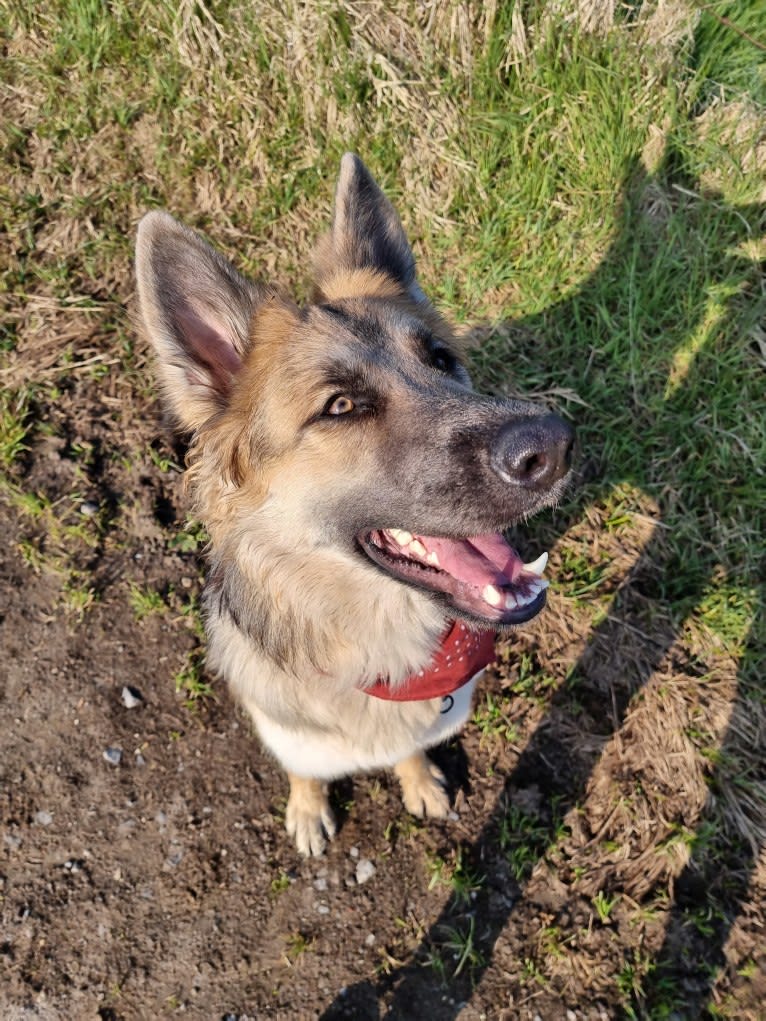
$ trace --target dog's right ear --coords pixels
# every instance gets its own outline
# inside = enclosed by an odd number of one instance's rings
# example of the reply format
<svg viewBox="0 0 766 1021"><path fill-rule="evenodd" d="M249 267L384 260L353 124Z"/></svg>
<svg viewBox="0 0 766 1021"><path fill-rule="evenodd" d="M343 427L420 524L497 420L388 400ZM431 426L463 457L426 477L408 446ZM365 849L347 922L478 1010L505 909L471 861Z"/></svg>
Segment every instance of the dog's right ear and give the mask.
<svg viewBox="0 0 766 1021"><path fill-rule="evenodd" d="M315 281L319 293L331 297L338 280L343 287L344 277L351 279L360 271L388 278L418 300L425 300L416 279L415 258L397 213L361 159L348 151L342 158L336 190L332 223L329 233L320 241L315 258Z"/></svg>
<svg viewBox="0 0 766 1021"><path fill-rule="evenodd" d="M136 250L136 265L139 318L158 355L161 375L170 409L184 430L195 430L225 405L234 379L249 345L249 326L258 298L258 289L243 277L198 235L163 212L153 210L139 223Z"/></svg>

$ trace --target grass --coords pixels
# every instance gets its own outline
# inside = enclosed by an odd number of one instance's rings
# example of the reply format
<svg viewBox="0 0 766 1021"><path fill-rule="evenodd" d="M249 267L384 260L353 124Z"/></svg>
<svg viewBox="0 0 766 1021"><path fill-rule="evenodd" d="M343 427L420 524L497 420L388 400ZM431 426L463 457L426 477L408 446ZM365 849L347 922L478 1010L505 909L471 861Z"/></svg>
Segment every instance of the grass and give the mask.
<svg viewBox="0 0 766 1021"><path fill-rule="evenodd" d="M284 942L285 946L283 954L283 959L288 966L293 966L308 952L315 950L315 940L301 932L294 932L287 935Z"/></svg>
<svg viewBox="0 0 766 1021"><path fill-rule="evenodd" d="M164 612L167 607L161 593L149 587L143 587L130 582L129 604L137 621L142 621L145 617L155 614Z"/></svg>
<svg viewBox="0 0 766 1021"><path fill-rule="evenodd" d="M136 471L176 472L177 457L160 444L145 344L133 334L125 312L132 294L132 238L136 221L147 208L164 206L204 232L248 273L296 280L299 296L308 293L304 260L327 218L339 154L357 148L394 199L415 242L423 285L442 308L473 329L472 369L478 386L493 393L533 392L577 420L583 481L566 505L525 529L524 543L552 549L551 619L563 633L587 634L606 660L610 621L625 620L614 683L640 686L615 747L598 732L577 739L603 743L606 778L596 771L583 808L605 796L614 824L587 853L570 851L569 871L587 881L597 853L638 863L622 879L635 893L651 842L653 889L678 876L687 861L715 879L714 864L766 840L766 797L758 771L764 644L762 573L766 447L764 235L766 81L762 16L754 3L604 5L599 27L550 15L550 5L436 5L426 21L408 4L291 4L278 15L261 3L135 5L75 0L27 6L0 0L5 114L0 129L0 484L18 526L18 546L30 570L51 572L61 580L61 607L84 620L98 593L93 567L104 544L128 542L130 526L101 493L95 517L81 517L83 482L100 487L104 462L94 423L109 429L108 456L129 491ZM544 712L566 676L584 711L595 703L607 716L613 689L595 683L564 639L552 653L516 647L500 661L505 694L482 696L474 721L494 749L521 741L509 700L525 699ZM523 882L564 833L562 819L509 809L496 837L516 879ZM620 1002L647 1002L662 1017L663 976L626 952L619 984ZM163 523L166 549L190 557L204 548L205 532L193 521L180 531ZM195 651L175 679L190 706L211 695ZM43 448L51 441L63 443L74 471L62 481L44 478ZM716 929L725 895L712 881L691 927ZM160 593L133 585L126 601L137 619L163 609ZM455 952L469 971L475 947L472 929ZM454 897L459 861L439 870ZM184 615L198 627L198 610L190 602Z"/></svg>
<svg viewBox="0 0 766 1021"><path fill-rule="evenodd" d="M190 710L197 710L206 700L215 698L213 687L204 676L202 651L197 648L188 653L184 664L174 677L175 688L178 693L184 696L184 706Z"/></svg>
<svg viewBox="0 0 766 1021"><path fill-rule="evenodd" d="M454 851L449 862L437 854L427 859L427 867L430 875L428 888L445 887L451 891L454 906L457 908L469 906L483 886L485 879L469 862L464 847L458 846Z"/></svg>

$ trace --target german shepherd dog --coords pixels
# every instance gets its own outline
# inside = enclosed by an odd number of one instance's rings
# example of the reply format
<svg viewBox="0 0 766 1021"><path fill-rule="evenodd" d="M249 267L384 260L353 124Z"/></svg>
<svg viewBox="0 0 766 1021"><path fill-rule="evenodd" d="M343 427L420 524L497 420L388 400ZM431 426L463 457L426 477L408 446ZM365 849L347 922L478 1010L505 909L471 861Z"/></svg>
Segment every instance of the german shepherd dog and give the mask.
<svg viewBox="0 0 766 1021"><path fill-rule="evenodd" d="M342 158L330 231L317 246L313 300L300 307L274 288L252 283L196 234L162 211L150 212L140 223L137 242L139 322L156 349L166 404L182 430L191 434L186 473L196 513L209 530L209 574L204 597L209 667L224 676L252 719L264 745L284 767L291 783L285 825L302 854L320 855L336 830L327 795L327 781L360 771L392 767L401 784L405 807L416 816L442 817L450 807L442 774L423 752L458 731L468 717L477 676L492 658L493 634L531 620L545 606L545 555L524 565L500 531L559 499L569 478L573 433L562 419L529 403L474 394L454 331L426 299L416 280L414 257L396 212L357 155Z"/></svg>

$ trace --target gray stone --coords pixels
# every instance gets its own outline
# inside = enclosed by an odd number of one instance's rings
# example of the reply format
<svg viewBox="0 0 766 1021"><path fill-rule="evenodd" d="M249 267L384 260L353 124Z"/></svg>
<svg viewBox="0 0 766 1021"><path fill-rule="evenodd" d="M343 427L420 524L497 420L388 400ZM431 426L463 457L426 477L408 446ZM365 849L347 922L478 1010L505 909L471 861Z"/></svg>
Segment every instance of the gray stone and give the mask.
<svg viewBox="0 0 766 1021"><path fill-rule="evenodd" d="M356 880L360 886L370 880L374 875L376 871L375 865L368 859L361 859L357 864L355 872Z"/></svg>

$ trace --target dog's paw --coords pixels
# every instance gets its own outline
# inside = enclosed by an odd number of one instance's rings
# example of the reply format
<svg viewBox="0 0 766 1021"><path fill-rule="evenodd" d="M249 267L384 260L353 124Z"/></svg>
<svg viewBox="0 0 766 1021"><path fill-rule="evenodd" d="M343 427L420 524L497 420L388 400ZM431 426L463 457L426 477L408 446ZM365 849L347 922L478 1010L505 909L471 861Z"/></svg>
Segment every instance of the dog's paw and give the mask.
<svg viewBox="0 0 766 1021"><path fill-rule="evenodd" d="M285 824L287 832L293 839L300 854L307 856L320 856L327 846L327 840L335 837L336 825L324 786L317 781L291 777L291 787L286 812Z"/></svg>
<svg viewBox="0 0 766 1021"><path fill-rule="evenodd" d="M441 770L423 755L419 755L398 764L396 768L396 772L401 784L404 805L408 812L419 818L444 818L449 812L449 798L446 787L446 780Z"/></svg>

